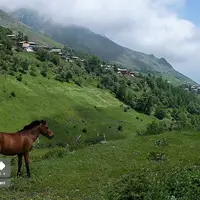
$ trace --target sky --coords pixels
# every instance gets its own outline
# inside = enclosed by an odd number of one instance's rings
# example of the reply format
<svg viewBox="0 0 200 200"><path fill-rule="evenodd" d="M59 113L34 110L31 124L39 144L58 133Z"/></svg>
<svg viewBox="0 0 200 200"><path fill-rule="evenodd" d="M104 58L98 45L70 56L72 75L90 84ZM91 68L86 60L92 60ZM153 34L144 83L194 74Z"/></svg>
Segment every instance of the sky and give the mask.
<svg viewBox="0 0 200 200"><path fill-rule="evenodd" d="M198 14L198 10L200 10L200 0L56 0L0 0L0 8L14 10L14 9L24 7L37 9L41 13L49 17L51 17L57 22L68 25L72 23L90 28L94 32L106 35L108 37L119 44L135 50L149 54L153 54L158 57L163 57L178 71L200 83L200 14Z"/></svg>

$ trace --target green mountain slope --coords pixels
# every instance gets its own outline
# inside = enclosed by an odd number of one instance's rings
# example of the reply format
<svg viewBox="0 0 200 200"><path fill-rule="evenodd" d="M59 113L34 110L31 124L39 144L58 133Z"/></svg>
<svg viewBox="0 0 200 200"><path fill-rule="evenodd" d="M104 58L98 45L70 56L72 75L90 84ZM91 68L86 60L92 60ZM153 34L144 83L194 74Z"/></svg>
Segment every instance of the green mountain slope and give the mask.
<svg viewBox="0 0 200 200"><path fill-rule="evenodd" d="M63 45L55 41L40 33L39 33L33 29L29 27L23 23L9 15L5 12L1 10L0 11L0 26L3 26L11 29L16 32L20 31L22 32L30 38L28 39L35 41L40 44L45 45L53 46L58 47L62 47Z"/></svg>
<svg viewBox="0 0 200 200"><path fill-rule="evenodd" d="M73 200L94 199L101 200L119 199L141 197L147 196L151 199L164 199L188 196L184 199L198 199L199 195L197 174L199 159L197 152L200 148L199 141L200 100L197 95L185 91L180 87L176 87L153 76L124 77L111 70L107 70L101 67L102 62L93 56L86 58L85 62L78 62L69 63L56 56L44 51L36 51L36 53L20 52L12 50L14 45L7 35L9 30L0 27L0 81L0 131L12 132L20 129L25 125L36 119L47 119L50 129L56 134L53 139L49 140L42 136L36 142L31 152L30 163L32 178L28 181L26 177L24 164L22 178L16 177L17 167L17 159L12 160L12 185L7 188L0 188L1 199L52 199L57 200L68 199ZM128 180L117 183L120 176L131 172L133 173ZM140 109L140 113L136 112L133 108ZM120 186L112 189L112 184ZM125 100L129 106L122 104ZM104 198L107 193L110 197ZM111 187L108 192L107 186ZM5 157L0 154L0 158ZM92 143L96 145L87 145Z"/></svg>
<svg viewBox="0 0 200 200"><path fill-rule="evenodd" d="M14 16L25 23L25 24L55 40L56 41L66 45L76 50L80 50L85 51L91 54L95 54L106 61L117 63L129 69L147 73L148 72L156 74L161 74L162 76L175 83L182 83L186 81L188 82L195 83L194 81L182 74L177 71L163 58L157 58L153 55L149 55L126 48L117 44L111 40L105 37L95 33L88 29L84 27L76 26L72 25L68 26L62 26L58 24L53 24L50 20L46 20L38 15L36 11L24 9L21 9L11 14Z"/></svg>

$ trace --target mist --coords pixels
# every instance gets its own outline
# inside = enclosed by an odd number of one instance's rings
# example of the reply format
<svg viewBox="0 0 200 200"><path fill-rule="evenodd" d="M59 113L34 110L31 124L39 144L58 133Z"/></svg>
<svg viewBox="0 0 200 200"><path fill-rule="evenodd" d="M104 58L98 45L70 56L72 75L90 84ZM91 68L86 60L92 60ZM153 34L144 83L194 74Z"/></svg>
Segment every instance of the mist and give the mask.
<svg viewBox="0 0 200 200"><path fill-rule="evenodd" d="M136 0L132 1L128 0L66 0L67 1L59 0L55 1L51 0L34 0L34 2L30 0L0 0L0 7L8 12L21 8L35 9L41 14L54 20L54 22L63 24L64 25L74 24L84 26L97 33L102 34L107 36L117 43L137 51L143 52L149 54L153 54L158 57L165 57L169 63L172 64L173 68L200 83L200 79L198 75L200 72L200 58L198 54L200 51L200 32L198 27L190 21L180 18L178 14L180 10L184 8L185 4L185 0Z"/></svg>

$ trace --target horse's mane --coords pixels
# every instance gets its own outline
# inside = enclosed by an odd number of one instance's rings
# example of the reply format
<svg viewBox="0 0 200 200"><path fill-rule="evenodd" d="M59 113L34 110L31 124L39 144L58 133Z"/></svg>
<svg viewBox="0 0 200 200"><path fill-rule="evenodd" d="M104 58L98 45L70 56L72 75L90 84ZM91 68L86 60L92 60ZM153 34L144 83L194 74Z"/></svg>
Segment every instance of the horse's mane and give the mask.
<svg viewBox="0 0 200 200"><path fill-rule="evenodd" d="M19 131L21 131L28 130L34 128L34 127L39 125L40 123L44 123L43 124L47 122L44 120L36 120L34 121L33 121L29 124L23 127L24 128Z"/></svg>

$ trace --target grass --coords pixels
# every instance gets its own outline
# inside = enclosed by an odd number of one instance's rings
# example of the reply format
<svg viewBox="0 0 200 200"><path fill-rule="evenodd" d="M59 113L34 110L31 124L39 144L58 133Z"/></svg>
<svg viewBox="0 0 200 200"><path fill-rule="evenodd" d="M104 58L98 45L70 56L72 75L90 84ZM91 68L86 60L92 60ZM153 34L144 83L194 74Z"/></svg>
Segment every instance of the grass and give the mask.
<svg viewBox="0 0 200 200"><path fill-rule="evenodd" d="M25 178L20 179L14 178L13 180L13 184L9 189L0 189L2 196L6 199L68 199L72 200L91 199L104 199L104 191L107 184L125 173L132 171L136 171L142 168L163 169L161 170L169 169L173 166L185 166L194 163L199 162L199 157L197 153L199 149L198 141L200 136L196 133L192 133L189 135L182 133L167 133L161 136L145 137L138 137L134 134L129 136L126 140L110 141L109 143L96 145L70 153L61 158L42 159L42 155L44 155L50 150L33 150L31 153L33 160L31 167L33 177L30 181ZM148 160L147 156L149 152L162 150L167 154L167 160L163 163L156 163ZM169 143L169 146L159 149L155 145L155 141L162 138L166 138ZM16 169L16 165L13 169L13 176ZM26 176L25 171L24 172L24 176ZM137 154L138 151L141 154Z"/></svg>
<svg viewBox="0 0 200 200"><path fill-rule="evenodd" d="M40 143L54 143L56 142L73 143L78 135L82 134L84 140L96 136L97 134L104 133L108 142L104 144L91 145L71 152L66 148L57 147L53 148L35 149L31 151L31 165L32 180L26 179L26 173L24 164L23 166L23 178L16 179L17 159L12 166L12 185L8 188L0 189L1 199L18 199L34 199L38 200L49 199L53 199L57 200L61 199L80 200L84 199L99 200L104 199L104 193L107 185L122 175L131 171L136 171L142 168L156 170L160 169L169 171L172 166L185 166L193 164L198 164L200 160L198 153L200 149L199 142L200 137L198 133L186 132L172 132L157 136L149 136L141 137L136 135L136 130L143 127L148 123L152 121L152 117L147 116L138 113L131 109L124 113L124 105L116 99L108 91L99 89L92 86L80 87L71 83L62 83L39 76L35 77L24 75L22 82L17 81L14 77L1 75L0 78L0 117L1 131L13 132L21 128L33 120L44 118L49 122L49 126L55 134L55 138L51 141L41 136ZM147 159L150 152L162 152L166 154L167 160L163 162L154 162ZM154 143L162 138L166 138L168 145L159 147ZM8 97L13 90L17 97ZM123 125L123 131L117 131L119 125ZM86 134L82 132L83 128L87 129Z"/></svg>

